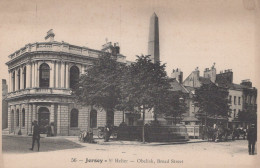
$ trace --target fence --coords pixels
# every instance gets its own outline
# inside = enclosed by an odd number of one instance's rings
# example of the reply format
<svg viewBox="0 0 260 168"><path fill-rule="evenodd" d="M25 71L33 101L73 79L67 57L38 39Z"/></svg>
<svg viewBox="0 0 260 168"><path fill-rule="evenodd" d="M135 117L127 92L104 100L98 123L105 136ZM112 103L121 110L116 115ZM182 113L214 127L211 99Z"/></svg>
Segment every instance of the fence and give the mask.
<svg viewBox="0 0 260 168"><path fill-rule="evenodd" d="M188 136L195 139L196 138L198 138L202 136L202 127L198 125L186 125Z"/></svg>
<svg viewBox="0 0 260 168"><path fill-rule="evenodd" d="M169 141L167 142L181 141L185 141L189 140L188 133L187 135L187 130L185 126L156 126L158 127L152 126L146 126L145 129L145 137L146 141L151 142L162 142ZM117 136L118 138L118 140L141 140L142 138L142 126L126 126L122 127L119 127Z"/></svg>

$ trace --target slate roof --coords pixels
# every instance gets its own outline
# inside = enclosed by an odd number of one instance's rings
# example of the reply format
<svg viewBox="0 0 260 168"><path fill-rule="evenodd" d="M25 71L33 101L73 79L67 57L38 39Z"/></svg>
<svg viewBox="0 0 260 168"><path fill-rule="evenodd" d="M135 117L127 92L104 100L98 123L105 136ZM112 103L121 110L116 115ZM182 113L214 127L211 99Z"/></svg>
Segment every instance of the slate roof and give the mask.
<svg viewBox="0 0 260 168"><path fill-rule="evenodd" d="M203 77L199 77L199 80L201 84L211 84L212 83L210 79L208 78Z"/></svg>
<svg viewBox="0 0 260 168"><path fill-rule="evenodd" d="M189 91L180 83L175 79L171 79L173 80L170 82L172 89L171 87L171 91L180 91L184 93L189 93Z"/></svg>

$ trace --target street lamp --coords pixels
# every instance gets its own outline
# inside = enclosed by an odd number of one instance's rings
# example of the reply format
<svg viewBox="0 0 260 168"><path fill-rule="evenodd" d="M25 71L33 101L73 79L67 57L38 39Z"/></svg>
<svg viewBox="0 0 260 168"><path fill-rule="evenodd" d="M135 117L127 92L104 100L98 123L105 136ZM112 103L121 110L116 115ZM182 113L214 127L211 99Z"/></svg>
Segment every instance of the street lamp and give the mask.
<svg viewBox="0 0 260 168"><path fill-rule="evenodd" d="M181 104L180 105L180 111L179 120L181 120L181 118L182 110L183 110L181 106L183 105ZM184 98L182 97L180 97L179 100L180 103L182 103L184 102Z"/></svg>

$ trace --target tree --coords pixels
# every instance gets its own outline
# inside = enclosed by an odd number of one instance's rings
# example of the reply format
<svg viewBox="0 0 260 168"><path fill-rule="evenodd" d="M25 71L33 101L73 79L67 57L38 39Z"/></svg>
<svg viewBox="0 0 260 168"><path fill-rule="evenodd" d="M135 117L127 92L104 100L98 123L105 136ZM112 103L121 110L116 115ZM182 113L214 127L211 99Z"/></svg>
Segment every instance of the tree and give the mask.
<svg viewBox="0 0 260 168"><path fill-rule="evenodd" d="M130 66L126 74L125 74L127 78L122 86L123 95L126 95L127 99L124 105L129 106L136 107L143 116L143 121L142 138L145 143L145 131L144 127L145 121L145 112L154 109L155 117L159 113L163 112L162 108L164 107L167 102L166 100L170 87L169 81L167 77L165 69L165 65L160 65L160 63L152 63L149 56L145 56L137 56L137 61Z"/></svg>
<svg viewBox="0 0 260 168"><path fill-rule="evenodd" d="M257 122L257 115L256 110L251 110L252 109L248 110L243 110L238 113L238 117L239 121L244 122L246 122L256 124Z"/></svg>
<svg viewBox="0 0 260 168"><path fill-rule="evenodd" d="M182 120L184 113L186 113L188 109L187 105L185 101L185 100L187 97L187 95L180 91L177 91L173 92L169 92L170 94L168 96L168 102L166 107L165 105L165 115L169 117L173 117L175 120L175 124Z"/></svg>
<svg viewBox="0 0 260 168"><path fill-rule="evenodd" d="M214 118L217 116L219 116L223 117L227 119L229 115L230 110L229 105L228 95L228 91L224 88L219 87L212 83L210 84L204 84L200 87L195 89L195 94L193 98L194 104L197 107L199 107L197 114L198 117L203 119L204 117L204 124L207 125L207 118L211 117Z"/></svg>
<svg viewBox="0 0 260 168"><path fill-rule="evenodd" d="M119 103L120 93L120 81L122 70L125 66L125 64L120 63L115 60L117 59L109 54L102 54L98 59L94 61L92 66L87 69L85 74L81 75L80 79L78 84L73 91L73 93L78 101L84 105L94 106L103 108L107 112L115 109L116 105Z"/></svg>

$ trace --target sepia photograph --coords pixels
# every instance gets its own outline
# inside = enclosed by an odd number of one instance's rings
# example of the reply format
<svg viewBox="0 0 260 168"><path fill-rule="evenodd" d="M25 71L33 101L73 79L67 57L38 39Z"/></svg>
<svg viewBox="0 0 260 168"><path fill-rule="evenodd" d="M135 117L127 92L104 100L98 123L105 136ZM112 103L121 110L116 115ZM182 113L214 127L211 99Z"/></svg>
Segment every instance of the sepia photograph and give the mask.
<svg viewBox="0 0 260 168"><path fill-rule="evenodd" d="M217 168L231 167L244 168L259 167L258 138L257 94L260 83L259 73L260 51L260 0L108 0L0 0L0 49L1 53L0 70L2 92L1 117L1 150L0 167L7 168L95 168L140 168L144 167L169 168Z"/></svg>

